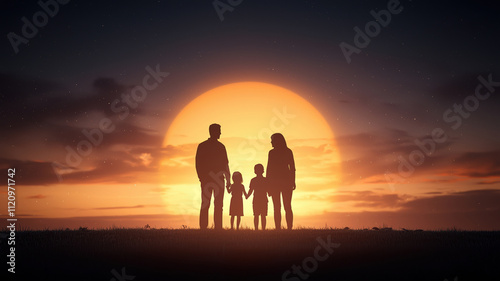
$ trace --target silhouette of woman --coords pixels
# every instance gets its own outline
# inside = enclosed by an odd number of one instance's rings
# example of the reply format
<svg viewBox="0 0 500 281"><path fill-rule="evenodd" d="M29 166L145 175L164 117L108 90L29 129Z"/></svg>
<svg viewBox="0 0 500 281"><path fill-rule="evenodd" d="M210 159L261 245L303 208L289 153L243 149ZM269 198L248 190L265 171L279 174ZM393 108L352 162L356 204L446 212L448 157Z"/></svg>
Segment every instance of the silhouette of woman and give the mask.
<svg viewBox="0 0 500 281"><path fill-rule="evenodd" d="M283 204L286 215L286 220L288 229L292 229L293 225L293 214L291 206L292 194L296 187L295 180L295 166L293 154L291 150L287 146L284 136L280 133L276 133L271 136L271 143L273 147L269 152L266 177L270 184L269 189L273 202L275 226L277 230L281 229L281 196L283 199Z"/></svg>

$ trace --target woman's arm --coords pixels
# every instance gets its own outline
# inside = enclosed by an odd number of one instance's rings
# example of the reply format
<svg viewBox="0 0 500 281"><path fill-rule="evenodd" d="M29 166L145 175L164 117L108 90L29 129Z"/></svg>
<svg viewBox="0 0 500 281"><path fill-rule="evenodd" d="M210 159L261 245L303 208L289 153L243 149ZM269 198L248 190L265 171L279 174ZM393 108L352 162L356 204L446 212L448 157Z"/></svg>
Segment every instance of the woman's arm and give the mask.
<svg viewBox="0 0 500 281"><path fill-rule="evenodd" d="M272 160L273 162L272 155L272 150L270 150L268 154L268 161L266 171L266 178L270 177L271 175L272 177Z"/></svg>
<svg viewBox="0 0 500 281"><path fill-rule="evenodd" d="M290 149L290 156L289 167L291 176L291 180L293 184L293 190L297 189L296 188L295 178L296 176L296 172L293 153Z"/></svg>

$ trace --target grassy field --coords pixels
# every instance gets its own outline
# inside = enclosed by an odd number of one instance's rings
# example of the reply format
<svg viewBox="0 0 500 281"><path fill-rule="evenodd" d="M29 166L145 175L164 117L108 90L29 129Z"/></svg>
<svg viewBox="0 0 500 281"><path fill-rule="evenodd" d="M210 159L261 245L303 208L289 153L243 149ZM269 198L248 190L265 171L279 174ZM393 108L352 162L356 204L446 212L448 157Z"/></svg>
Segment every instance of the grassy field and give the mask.
<svg viewBox="0 0 500 281"><path fill-rule="evenodd" d="M441 281L446 280L500 280L500 232L434 231L423 231L303 229L288 231L269 230L256 232L252 230L224 231L181 229L177 230L114 229L108 230L24 231L16 232L16 274L8 274L19 280L291 280L431 280ZM6 242L2 240L2 258L6 259L5 250Z"/></svg>

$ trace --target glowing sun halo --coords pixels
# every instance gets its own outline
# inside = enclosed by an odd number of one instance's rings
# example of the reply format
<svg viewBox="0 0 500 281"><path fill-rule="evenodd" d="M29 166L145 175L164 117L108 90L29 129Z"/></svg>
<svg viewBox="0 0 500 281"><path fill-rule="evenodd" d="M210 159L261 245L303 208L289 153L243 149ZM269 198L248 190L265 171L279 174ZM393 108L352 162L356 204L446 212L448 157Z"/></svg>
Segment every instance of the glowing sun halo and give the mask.
<svg viewBox="0 0 500 281"><path fill-rule="evenodd" d="M197 144L208 138L208 128L211 123L219 123L222 127L222 134L220 140L227 148L231 172L238 171L242 172L246 189L253 174L253 166L259 162L266 166L268 152L271 148L270 135L279 131L284 135L295 156L297 171L297 191L294 195L293 206L297 214L313 214L330 209L327 201L311 201L306 198L331 191L339 176L338 164L340 161L330 127L319 111L307 101L298 95L284 88L266 83L252 82L240 82L221 86L208 91L193 100L180 111L171 124L165 137L163 146L173 151L162 162L162 173L165 177L164 188L168 189L165 198L169 211L174 213L187 212L194 215L199 211L199 188L194 165L194 158ZM245 202L246 213L251 215L251 199ZM230 196L225 195L225 213L228 209ZM273 209L270 205L270 216Z"/></svg>

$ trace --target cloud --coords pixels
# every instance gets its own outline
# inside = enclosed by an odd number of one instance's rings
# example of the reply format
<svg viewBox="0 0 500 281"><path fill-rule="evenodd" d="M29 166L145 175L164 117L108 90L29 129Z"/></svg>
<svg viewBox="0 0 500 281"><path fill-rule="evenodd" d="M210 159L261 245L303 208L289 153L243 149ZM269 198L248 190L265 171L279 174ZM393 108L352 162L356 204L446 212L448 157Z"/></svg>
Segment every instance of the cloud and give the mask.
<svg viewBox="0 0 500 281"><path fill-rule="evenodd" d="M47 197L48 196L41 194L37 194L39 195L35 195L26 197L28 199L43 199Z"/></svg>
<svg viewBox="0 0 500 281"><path fill-rule="evenodd" d="M342 157L343 184L353 184L358 182L371 183L380 183L385 180L386 173L398 173L399 157L407 158L410 153L418 148L414 141L429 139L429 136L415 136L406 131L397 129L388 129L384 130L343 136L336 139L337 145ZM449 147L453 142L452 138L443 143L436 145L434 154L430 157L426 157L423 165L415 168L415 175L427 173L429 170L433 170L447 160L448 154L444 148Z"/></svg>
<svg viewBox="0 0 500 281"><path fill-rule="evenodd" d="M77 144L83 140L89 140L82 130L92 132L99 127L99 121L106 117L110 119L115 127L114 131L110 133L103 133L102 141L98 146L107 147L119 144L160 146L164 136L156 130L138 125L137 118L147 113L145 106L139 106L135 109L129 107L129 114L124 118L120 119L118 114L112 111L111 105L114 100L122 100L121 94L129 92L133 85L123 85L111 78L98 78L94 81L93 90L85 93L71 93L61 85L53 82L19 75L0 73L0 102L7 104L0 120L0 143L3 150L12 145L19 145L12 140L23 139L23 145L45 149L40 139L41 137L53 147L59 146L64 153L66 145L76 149ZM25 139L27 135L38 137ZM15 155L17 157L27 157ZM33 155L31 159L37 156Z"/></svg>
<svg viewBox="0 0 500 281"><path fill-rule="evenodd" d="M58 175L61 177L63 183L68 184L92 183L115 182L129 183L133 182L137 183L142 182L155 182L159 164L160 158L155 158L151 155L145 158L141 158L141 154L133 154L129 152L124 148L120 149L119 145L112 150L106 150L102 152L92 154L89 160L83 159L81 165L76 167L67 166L64 162L30 161L24 161L13 159L0 158L0 167L5 169L11 167L16 167L16 180L19 184L26 185L43 185L56 184L60 183ZM147 160L148 165L145 165L145 160Z"/></svg>
<svg viewBox="0 0 500 281"><path fill-rule="evenodd" d="M500 183L500 181L480 181L478 182L477 183L477 184L484 185L495 184Z"/></svg>
<svg viewBox="0 0 500 281"><path fill-rule="evenodd" d="M341 191L328 198L329 201L337 203L350 202L355 203L354 207L387 208L392 208L408 212L429 213L427 212L438 213L461 212L476 212L496 210L500 211L500 206L498 203L500 199L500 190L492 189L485 189L481 190L473 190L457 192L446 194L439 192L428 192L424 194L427 196L419 197L411 196L404 194L396 194L378 193L371 191Z"/></svg>
<svg viewBox="0 0 500 281"><path fill-rule="evenodd" d="M25 76L1 73L0 76L0 93L9 93L7 94L2 94L1 98L8 101L9 106L6 108L7 112L0 121L1 128L5 129L12 128L19 129L29 127L35 127L47 122L49 119L74 119L89 112L96 110L110 115L112 113L108 102L114 101L126 87L113 82L104 83L100 82L103 78L98 78L95 83L96 91L89 93L78 93L70 94L63 86L50 81L35 79ZM112 84L116 85L113 87L109 86Z"/></svg>
<svg viewBox="0 0 500 281"><path fill-rule="evenodd" d="M151 164L152 160L151 154L149 153L141 153L139 157L139 159L143 160L142 161L142 164L145 166L149 166Z"/></svg>
<svg viewBox="0 0 500 281"><path fill-rule="evenodd" d="M20 185L45 185L58 182L57 176L54 172L52 167L52 163L40 161L23 161L19 160L11 159L0 158L0 167L4 169L14 167L16 170L16 183Z"/></svg>
<svg viewBox="0 0 500 281"><path fill-rule="evenodd" d="M378 194L374 192L370 191L344 191L330 197L329 200L337 203L344 202L356 202L355 206L358 207L384 208L395 208L399 206L406 200L405 197L397 194Z"/></svg>
<svg viewBox="0 0 500 281"><path fill-rule="evenodd" d="M109 158L105 161L93 162L93 168L89 170L76 170L70 173L62 175L64 183L70 183L79 184L83 182L88 183L135 183L156 182L158 178L154 177L157 173L157 169L155 167L142 165L141 159L126 160L125 159L132 159L124 153L120 153L124 156L113 158ZM132 163L137 162L137 165Z"/></svg>
<svg viewBox="0 0 500 281"><path fill-rule="evenodd" d="M145 128L115 118L111 120L114 130L108 134L99 130L99 120L96 119L95 122L90 122L89 126L81 127L77 127L60 124L52 124L44 126L45 130L49 135L49 141L53 144L59 144L64 152L66 145L76 150L77 148L77 144L81 141L91 141L94 148L106 148L110 146L121 144L144 146L159 146L163 140L163 136L158 133L157 131ZM97 147L92 140L100 140ZM87 133L83 133L85 129ZM87 135L91 135L90 139Z"/></svg>
<svg viewBox="0 0 500 281"><path fill-rule="evenodd" d="M328 212L321 215L307 217L303 219L309 224L322 225L327 223L336 227L367 228L384 225L396 228L442 230L455 228L467 230L500 230L500 190L496 189L493 190L479 190L465 191L428 197L415 198L406 202L398 201L401 208L391 211L338 212ZM363 192L371 196L370 192ZM387 198L386 201L394 202ZM378 202L376 197L374 202ZM297 221L301 220L297 217Z"/></svg>
<svg viewBox="0 0 500 281"><path fill-rule="evenodd" d="M475 178L491 178L493 181L483 182L479 184L495 183L493 179L500 179L500 151L467 152L451 152L447 148L457 141L449 136L447 141L441 144L434 143L434 152L430 155L425 154L415 141L426 142L426 149L431 148L429 136L415 136L404 130L388 129L374 132L342 136L336 139L337 145L342 157L343 183L348 185L356 183L377 184L387 182L386 175L395 181L411 179L412 182L433 183L452 183ZM425 157L422 165L412 165L414 172L408 177L399 176L400 157L410 163L409 157L412 151L420 151Z"/></svg>
<svg viewBox="0 0 500 281"><path fill-rule="evenodd" d="M112 210L129 209L139 209L149 207L165 207L162 205L136 205L134 206L123 206L105 207L94 208L91 210Z"/></svg>
<svg viewBox="0 0 500 281"><path fill-rule="evenodd" d="M62 178L62 183L67 184L94 183L115 182L127 183L156 182L158 171L162 157L163 149L159 148L143 147L136 145L133 149L129 149L127 145L116 145L109 148L97 148L99 152L94 152L87 158L82 158L81 165L74 167L69 166L64 162L59 162L19 160L7 158L0 158L0 168L6 169L12 167L16 167L16 181L23 185L43 185L56 184L60 183L58 175Z"/></svg>
<svg viewBox="0 0 500 281"><path fill-rule="evenodd" d="M471 152L465 153L456 159L456 166L461 169L459 173L461 175L475 178L479 178L500 177L500 151L488 151L484 152Z"/></svg>
<svg viewBox="0 0 500 281"><path fill-rule="evenodd" d="M470 213L490 211L500 211L500 205L497 203L500 202L500 190L495 189L491 190L483 189L485 190L475 190L459 192L426 198L421 198L407 202L402 205L403 209L413 212L429 213L448 213L452 212L457 213Z"/></svg>
<svg viewBox="0 0 500 281"><path fill-rule="evenodd" d="M2 108L5 113L0 120L0 130L5 131L19 128L23 126L31 126L38 123L43 116L48 112L50 104L47 100L52 99L55 93L62 90L62 86L52 82L12 74L0 73L0 100L1 104L9 105Z"/></svg>
<svg viewBox="0 0 500 281"><path fill-rule="evenodd" d="M489 74L488 72L483 72L481 73L470 73L457 76L452 78L446 82L438 86L435 90L437 96L443 104L444 106L448 107L455 103L462 103L465 97L470 95L474 95L476 87L479 83L478 77L481 76L487 78ZM494 95L490 97L491 99ZM492 80L496 81L495 79Z"/></svg>
<svg viewBox="0 0 500 281"><path fill-rule="evenodd" d="M0 149L4 157L0 159L0 168L16 167L16 179L24 185L43 185L59 183L58 173L65 183L98 182L115 181L119 182L147 180L152 177L140 177L136 175L153 172L158 168L163 151L160 151L163 139L163 133L140 124L137 117L146 112L144 107L130 108L130 114L123 120L119 119L118 115L111 110L110 104L116 99L121 99L121 95L131 89L132 85L124 85L111 78L97 78L94 82L92 91L85 93L70 93L63 86L53 82L19 75L0 73L0 101L7 105L0 121ZM76 152L81 141L92 142L92 151L89 155L83 156L75 154L81 161L68 163L68 148ZM100 120L105 117L109 118L115 127L112 133L104 133L98 130Z"/></svg>

